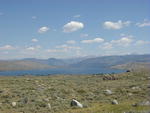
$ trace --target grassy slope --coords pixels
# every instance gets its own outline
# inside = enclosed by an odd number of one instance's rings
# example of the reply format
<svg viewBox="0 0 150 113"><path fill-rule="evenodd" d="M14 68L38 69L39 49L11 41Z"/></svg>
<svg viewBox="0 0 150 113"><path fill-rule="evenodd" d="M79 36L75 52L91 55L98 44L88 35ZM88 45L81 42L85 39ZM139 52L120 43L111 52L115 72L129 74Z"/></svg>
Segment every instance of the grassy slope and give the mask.
<svg viewBox="0 0 150 113"><path fill-rule="evenodd" d="M112 66L112 68L117 69L121 69L132 70L136 70L137 72L138 69L149 70L150 66L150 62L133 62L135 63L130 63L122 64L114 66Z"/></svg>
<svg viewBox="0 0 150 113"><path fill-rule="evenodd" d="M26 61L20 60L22 61L0 61L0 71L13 70L25 70L40 69L46 69L51 68L53 67L45 64L43 64L31 61Z"/></svg>
<svg viewBox="0 0 150 113"><path fill-rule="evenodd" d="M0 113L18 113L22 112L27 113L50 113L48 112L57 113L122 113L125 111L135 111L135 113L142 111L150 110L149 106L143 106L133 107L132 104L146 100L148 100L149 96L149 90L147 87L148 83L148 79L149 73L147 72L132 72L130 73L126 73L115 75L119 80L110 80L106 81L102 80L103 75L89 75L85 76L81 75L76 76L64 75L66 76L61 75L55 76L38 76L4 77L0 76ZM88 106L82 109L76 108L70 108L70 102L73 97L80 101L83 105ZM113 94L111 95L105 95L103 91L107 89L112 90ZM117 99L120 105L112 105L111 102L112 99ZM13 107L10 105L13 101L17 102L17 106ZM52 108L50 110L46 104L50 103ZM131 89L135 86L139 86L139 89ZM25 99L28 99L27 103L24 103ZM129 92L133 94L132 96L129 96Z"/></svg>

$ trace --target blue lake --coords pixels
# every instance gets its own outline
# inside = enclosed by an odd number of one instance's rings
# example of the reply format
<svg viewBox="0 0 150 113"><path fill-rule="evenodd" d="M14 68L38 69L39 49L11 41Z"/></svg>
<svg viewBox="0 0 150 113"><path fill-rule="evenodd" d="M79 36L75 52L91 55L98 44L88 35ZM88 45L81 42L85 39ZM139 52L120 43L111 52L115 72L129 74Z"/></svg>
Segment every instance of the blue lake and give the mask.
<svg viewBox="0 0 150 113"><path fill-rule="evenodd" d="M118 73L125 72L125 70L110 69L104 68L54 68L56 69L52 69L36 70L31 70L15 71L2 71L0 72L0 76L8 76L23 75L38 75L36 76L41 75L45 75L54 74L52 75L57 74L74 74L72 75L79 74L93 74L108 73Z"/></svg>

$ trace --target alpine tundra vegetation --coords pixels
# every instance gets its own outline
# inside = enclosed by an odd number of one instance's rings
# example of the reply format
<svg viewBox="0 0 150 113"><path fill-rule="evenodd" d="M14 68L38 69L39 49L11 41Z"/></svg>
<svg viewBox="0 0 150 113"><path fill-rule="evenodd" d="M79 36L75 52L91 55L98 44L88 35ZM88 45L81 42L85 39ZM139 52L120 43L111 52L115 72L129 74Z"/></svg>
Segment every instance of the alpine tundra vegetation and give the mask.
<svg viewBox="0 0 150 113"><path fill-rule="evenodd" d="M0 113L11 113L9 112L16 113L130 113L147 113L150 111L149 90L150 86L149 81L149 76L150 72L145 70L141 71L116 74L98 75L100 74L94 75L67 75L33 76L29 75L19 76L0 76ZM77 99L84 107L73 106L69 106L73 98ZM102 80L106 76L114 76L119 79L111 80Z"/></svg>

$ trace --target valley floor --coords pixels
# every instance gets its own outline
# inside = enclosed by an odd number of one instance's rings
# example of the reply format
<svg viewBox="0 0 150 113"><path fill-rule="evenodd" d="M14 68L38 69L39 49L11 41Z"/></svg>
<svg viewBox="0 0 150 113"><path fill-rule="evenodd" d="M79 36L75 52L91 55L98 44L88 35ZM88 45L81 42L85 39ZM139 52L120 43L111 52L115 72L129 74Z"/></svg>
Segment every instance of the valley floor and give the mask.
<svg viewBox="0 0 150 113"><path fill-rule="evenodd" d="M119 74L103 75L72 75L38 76L28 76L30 75L23 76L0 76L0 113L150 113L149 103L149 99L150 95L149 92L150 84L148 83L150 78L150 73L145 71L139 72L131 72ZM83 104L84 108L70 107L70 103L73 97ZM118 101L118 105L113 105L112 102L114 99ZM107 94L104 90L110 90L113 94ZM115 80L109 79L105 78L115 78Z"/></svg>

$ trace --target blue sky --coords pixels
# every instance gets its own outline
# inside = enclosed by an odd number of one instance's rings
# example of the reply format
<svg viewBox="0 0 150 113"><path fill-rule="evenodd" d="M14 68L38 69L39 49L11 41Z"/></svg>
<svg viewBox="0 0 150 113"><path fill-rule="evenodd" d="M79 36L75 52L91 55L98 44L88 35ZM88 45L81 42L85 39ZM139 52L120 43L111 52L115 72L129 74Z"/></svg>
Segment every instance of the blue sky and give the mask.
<svg viewBox="0 0 150 113"><path fill-rule="evenodd" d="M16 59L32 57L39 58L51 58L49 57L63 58L93 56L115 55L134 54L149 54L150 52L150 0L0 0L0 59Z"/></svg>

